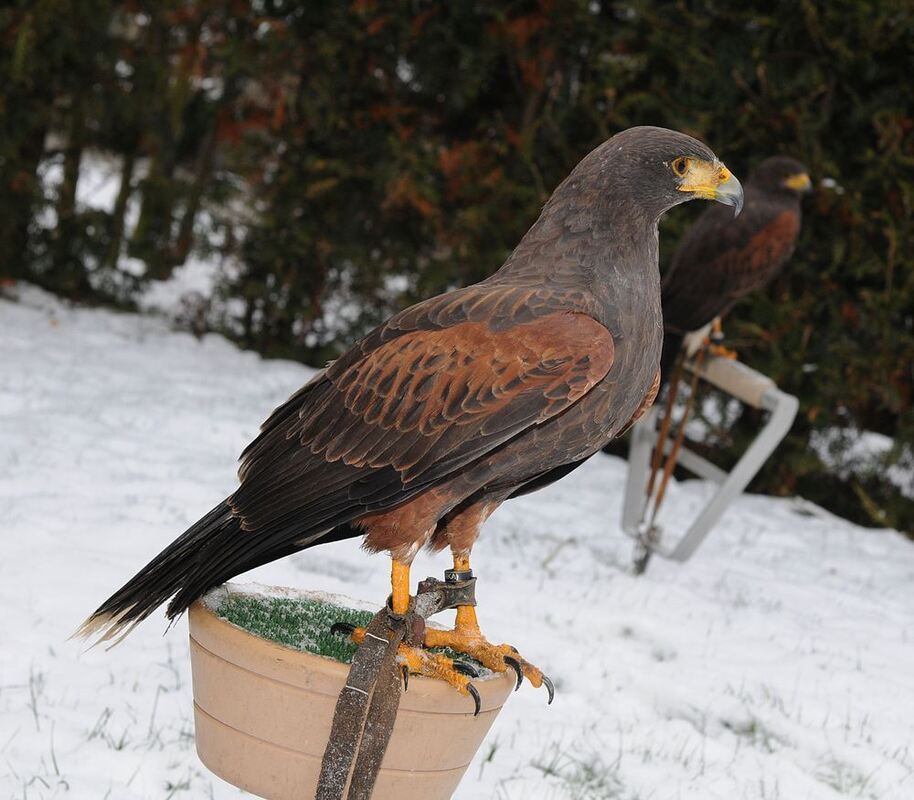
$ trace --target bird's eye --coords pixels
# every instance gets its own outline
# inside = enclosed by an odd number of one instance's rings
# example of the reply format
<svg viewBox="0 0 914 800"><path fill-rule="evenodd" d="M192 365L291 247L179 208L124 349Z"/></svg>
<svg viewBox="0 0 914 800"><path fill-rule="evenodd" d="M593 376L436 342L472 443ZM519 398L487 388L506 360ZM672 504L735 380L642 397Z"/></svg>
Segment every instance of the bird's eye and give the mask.
<svg viewBox="0 0 914 800"><path fill-rule="evenodd" d="M685 157L678 157L671 162L670 166L672 170L677 177L683 177L687 172L689 164L689 159Z"/></svg>

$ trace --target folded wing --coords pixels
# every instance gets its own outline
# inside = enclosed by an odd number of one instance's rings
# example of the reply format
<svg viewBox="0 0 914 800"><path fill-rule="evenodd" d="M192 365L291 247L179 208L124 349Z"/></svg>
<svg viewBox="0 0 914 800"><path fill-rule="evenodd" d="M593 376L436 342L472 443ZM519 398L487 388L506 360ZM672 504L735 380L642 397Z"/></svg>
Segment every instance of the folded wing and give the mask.
<svg viewBox="0 0 914 800"><path fill-rule="evenodd" d="M613 340L608 330L589 316L568 310L559 298L537 290L487 287L482 285L439 297L408 310L369 336L276 411L243 456L240 487L228 501L245 530L272 540L294 538L305 546L333 527L404 501L492 451L525 430L561 413L581 398L608 373L613 361Z"/></svg>

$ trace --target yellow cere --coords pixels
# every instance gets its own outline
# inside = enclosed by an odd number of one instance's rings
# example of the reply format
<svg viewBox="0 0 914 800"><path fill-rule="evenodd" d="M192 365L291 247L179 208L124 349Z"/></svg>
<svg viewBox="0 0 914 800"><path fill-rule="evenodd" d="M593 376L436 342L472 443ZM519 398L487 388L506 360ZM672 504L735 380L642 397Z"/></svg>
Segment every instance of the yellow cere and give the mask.
<svg viewBox="0 0 914 800"><path fill-rule="evenodd" d="M806 191L812 188L812 183L809 175L805 172L795 174L788 177L783 181L783 185L796 191Z"/></svg>
<svg viewBox="0 0 914 800"><path fill-rule="evenodd" d="M683 177L682 183L677 187L679 191L693 193L704 199L715 199L717 187L731 179L731 173L723 164L696 159L688 159L688 166Z"/></svg>

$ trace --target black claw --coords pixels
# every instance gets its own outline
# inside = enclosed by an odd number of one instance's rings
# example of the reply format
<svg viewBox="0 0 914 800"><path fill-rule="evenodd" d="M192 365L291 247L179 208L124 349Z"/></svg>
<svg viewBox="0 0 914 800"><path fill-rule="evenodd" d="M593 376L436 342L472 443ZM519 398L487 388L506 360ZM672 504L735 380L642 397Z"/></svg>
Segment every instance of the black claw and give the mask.
<svg viewBox="0 0 914 800"><path fill-rule="evenodd" d="M546 687L548 692L548 700L547 704L551 704L554 698L555 692L554 684L548 676L544 675L542 679L543 683Z"/></svg>
<svg viewBox="0 0 914 800"><path fill-rule="evenodd" d="M516 684L515 691L519 690L523 681L523 673L521 665L519 661L513 657L509 656L504 656L503 659L506 664L514 669L516 676Z"/></svg>
<svg viewBox="0 0 914 800"><path fill-rule="evenodd" d="M480 713L481 705L481 699L478 691L472 683L468 683L466 687L467 690L473 698L475 705L474 717Z"/></svg>
<svg viewBox="0 0 914 800"><path fill-rule="evenodd" d="M480 674L478 670L470 663L457 659L453 660L453 668L458 672L473 678L478 678Z"/></svg>
<svg viewBox="0 0 914 800"><path fill-rule="evenodd" d="M349 636L354 632L356 626L345 622L335 622L330 629L331 634L338 634L342 633Z"/></svg>
<svg viewBox="0 0 914 800"><path fill-rule="evenodd" d="M402 665L401 668L403 683L403 688L404 692L408 691L409 675L409 670L406 665Z"/></svg>

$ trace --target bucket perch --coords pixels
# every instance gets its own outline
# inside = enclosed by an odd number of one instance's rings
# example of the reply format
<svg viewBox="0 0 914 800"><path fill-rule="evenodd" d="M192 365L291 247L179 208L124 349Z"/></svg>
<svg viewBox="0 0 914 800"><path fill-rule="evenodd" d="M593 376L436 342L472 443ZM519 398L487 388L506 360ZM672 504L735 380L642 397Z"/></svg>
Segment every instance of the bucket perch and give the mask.
<svg viewBox="0 0 914 800"><path fill-rule="evenodd" d="M338 696L346 681L349 665L262 638L218 616L207 602L196 602L189 611L189 618L197 753L204 764L221 779L269 800L298 800L314 796ZM474 718L472 701L442 682L418 676L410 679L408 692L403 694L392 735L374 791L374 798L401 798L446 799L452 795L515 683L511 672L493 674L474 680L481 697L481 713ZM301 593L299 598L326 600L328 595Z"/></svg>

